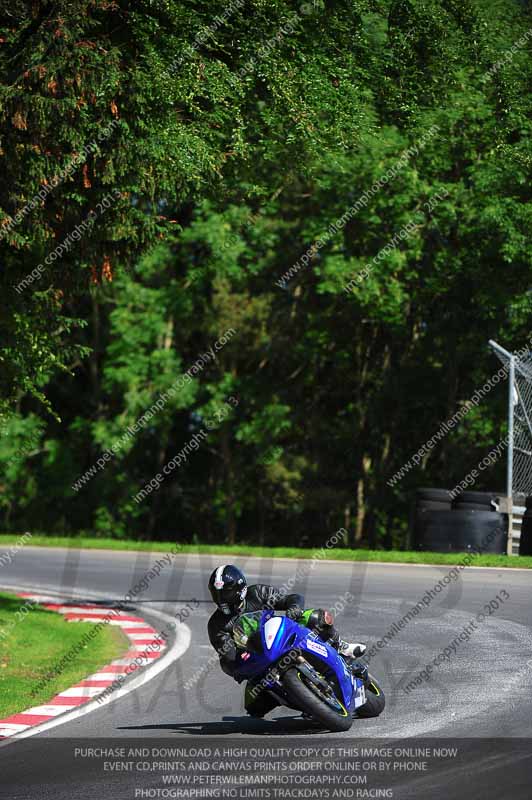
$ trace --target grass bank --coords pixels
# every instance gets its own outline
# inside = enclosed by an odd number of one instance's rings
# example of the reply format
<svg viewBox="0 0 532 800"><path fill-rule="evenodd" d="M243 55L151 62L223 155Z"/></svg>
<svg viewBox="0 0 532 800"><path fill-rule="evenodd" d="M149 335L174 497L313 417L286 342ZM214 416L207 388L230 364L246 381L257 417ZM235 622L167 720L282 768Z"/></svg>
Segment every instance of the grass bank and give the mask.
<svg viewBox="0 0 532 800"><path fill-rule="evenodd" d="M128 649L127 639L117 626L101 626L92 638L85 643L88 633L97 626L91 623L69 623L58 613L46 610L37 605L5 593L0 593L0 718L45 703L58 693L70 687L119 656ZM64 657L69 657L68 663L53 677L46 681L46 675L58 667Z"/></svg>
<svg viewBox="0 0 532 800"><path fill-rule="evenodd" d="M460 563L466 554L410 551L354 549L333 548L320 557L341 561L363 561L389 563L433 564L454 565ZM48 547L63 547L125 551L170 552L176 545L176 541L160 541L146 542L134 540L122 540L99 538L33 535L26 540L28 545ZM271 558L311 558L320 552L320 548L264 547L249 545L191 545L185 544L180 547L180 553L190 553L209 554L224 556L249 556ZM473 565L487 567L532 568L532 557L508 557L504 555L479 555L474 558ZM22 534L0 534L0 547L13 545L19 542Z"/></svg>

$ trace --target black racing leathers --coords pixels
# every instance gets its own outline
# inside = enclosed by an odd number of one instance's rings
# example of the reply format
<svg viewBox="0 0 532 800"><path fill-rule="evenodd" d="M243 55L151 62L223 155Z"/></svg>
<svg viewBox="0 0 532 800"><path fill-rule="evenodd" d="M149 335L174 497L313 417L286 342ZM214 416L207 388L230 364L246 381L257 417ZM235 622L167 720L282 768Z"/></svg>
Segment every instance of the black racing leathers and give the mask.
<svg viewBox="0 0 532 800"><path fill-rule="evenodd" d="M290 594L282 594L279 589L272 586L263 584L257 584L248 587L247 594L244 603L244 608L232 616L225 615L221 610L217 609L210 618L208 624L208 635L211 643L220 656L220 665L223 671L232 676L234 671L237 657L237 648L231 634L235 622L240 614L265 609L270 609L286 611L302 611L304 607L304 599L302 595L296 593Z"/></svg>

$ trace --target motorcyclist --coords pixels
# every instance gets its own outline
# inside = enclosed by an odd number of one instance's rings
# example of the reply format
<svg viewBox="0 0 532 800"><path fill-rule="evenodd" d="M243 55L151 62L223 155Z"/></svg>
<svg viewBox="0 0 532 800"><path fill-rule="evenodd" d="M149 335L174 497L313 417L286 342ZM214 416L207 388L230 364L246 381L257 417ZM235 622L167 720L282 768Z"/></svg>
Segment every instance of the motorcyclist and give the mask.
<svg viewBox="0 0 532 800"><path fill-rule="evenodd" d="M244 573L234 565L223 565L216 568L211 574L208 585L211 596L217 608L210 618L208 624L208 634L211 643L219 655L221 668L227 674L233 676L239 660L242 656L233 639L232 632L235 621L243 613L271 609L285 611L288 617L316 631L321 638L336 649L340 654L349 659L357 658L365 652L366 645L358 643L349 643L341 639L334 625L333 615L325 609L305 609L303 595L296 593L288 594L282 590L268 584L256 584L248 586ZM247 684L245 696L245 708L250 715L261 717L277 705L276 701L266 692L252 692L253 685Z"/></svg>

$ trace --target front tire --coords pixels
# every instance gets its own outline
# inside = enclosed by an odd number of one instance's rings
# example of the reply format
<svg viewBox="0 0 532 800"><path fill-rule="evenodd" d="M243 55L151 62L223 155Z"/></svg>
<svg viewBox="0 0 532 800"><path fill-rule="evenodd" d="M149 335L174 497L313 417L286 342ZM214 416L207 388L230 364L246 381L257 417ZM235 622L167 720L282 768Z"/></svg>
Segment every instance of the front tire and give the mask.
<svg viewBox="0 0 532 800"><path fill-rule="evenodd" d="M370 718L379 716L385 708L385 696L381 687L373 676L370 673L365 687L366 695L366 703L358 709L356 713L359 718Z"/></svg>
<svg viewBox="0 0 532 800"><path fill-rule="evenodd" d="M344 732L350 730L352 723L352 716L346 708L338 701L340 708L338 712L328 705L303 682L300 673L296 667L286 671L283 678L283 684L285 689L294 700L300 710L309 715L327 729L333 732Z"/></svg>

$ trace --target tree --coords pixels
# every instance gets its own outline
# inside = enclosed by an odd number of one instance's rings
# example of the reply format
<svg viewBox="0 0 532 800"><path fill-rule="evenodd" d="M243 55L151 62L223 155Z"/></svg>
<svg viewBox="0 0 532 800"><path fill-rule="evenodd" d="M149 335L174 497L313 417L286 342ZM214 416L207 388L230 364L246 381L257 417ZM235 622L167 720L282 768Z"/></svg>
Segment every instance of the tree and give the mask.
<svg viewBox="0 0 532 800"><path fill-rule="evenodd" d="M40 65L3 89L12 194L0 195L0 205L12 216L50 174L112 122L110 134L86 160L8 232L10 284L27 274L27 253L42 261L52 238L61 242L110 191L114 201L62 259L22 292L7 289L4 327L10 338L4 396L17 400L22 418L39 409L29 394L41 392L64 422L50 420L42 436L48 456L36 455L33 491L11 504L10 525L22 517L67 530L85 527L112 534L278 542L324 542L324 532L347 525L351 544L405 545L409 492L421 482L453 487L503 433L500 405L494 394L400 480L390 480L442 423L456 412L495 369L485 343L492 337L519 348L529 337L530 303L529 119L528 12L517 4L478 6L456 0L366 2L297 6L286 3L218 6L209 1L187 9L174 2L127 4L86 3L46 6L11 30L4 65L23 63L31 49ZM229 328L237 333L172 401L167 403L80 490L71 489L77 479ZM132 499L232 396L239 403L141 504ZM504 469L500 462L487 488L499 488ZM51 486L45 515L37 499ZM62 365L73 373L59 380L52 372Z"/></svg>

